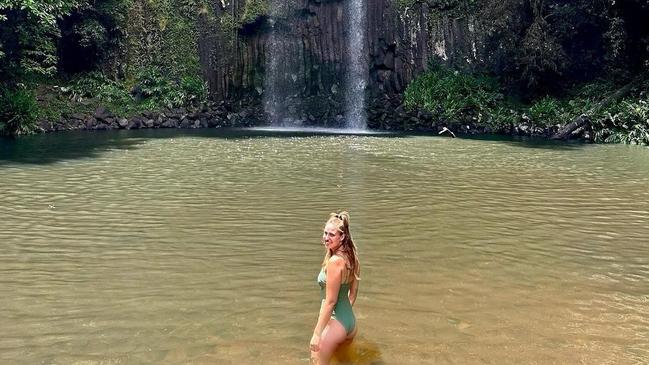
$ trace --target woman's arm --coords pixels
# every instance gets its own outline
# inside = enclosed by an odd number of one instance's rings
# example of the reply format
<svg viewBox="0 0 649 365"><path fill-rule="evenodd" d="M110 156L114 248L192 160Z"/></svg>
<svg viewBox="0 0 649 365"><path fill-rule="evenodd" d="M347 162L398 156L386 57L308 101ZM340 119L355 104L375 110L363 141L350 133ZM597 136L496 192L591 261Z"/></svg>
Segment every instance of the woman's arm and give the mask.
<svg viewBox="0 0 649 365"><path fill-rule="evenodd" d="M326 269L326 291L325 298L322 303L317 323L314 330L314 336L320 336L329 321L338 298L338 293L341 285L342 275L345 266L344 261L341 257L333 256L329 260Z"/></svg>

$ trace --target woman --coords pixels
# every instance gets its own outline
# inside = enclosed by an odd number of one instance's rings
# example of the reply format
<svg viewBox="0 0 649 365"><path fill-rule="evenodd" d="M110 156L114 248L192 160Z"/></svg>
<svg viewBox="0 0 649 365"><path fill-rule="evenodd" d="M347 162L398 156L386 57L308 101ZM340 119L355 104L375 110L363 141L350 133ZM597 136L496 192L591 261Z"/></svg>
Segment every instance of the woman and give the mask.
<svg viewBox="0 0 649 365"><path fill-rule="evenodd" d="M323 297L317 323L310 344L312 363L320 365L328 365L334 352L339 345L352 339L356 333L356 323L352 307L357 297L360 269L357 251L349 231L349 213L344 211L339 213L332 213L325 224L322 241L326 248L326 253L318 279Z"/></svg>

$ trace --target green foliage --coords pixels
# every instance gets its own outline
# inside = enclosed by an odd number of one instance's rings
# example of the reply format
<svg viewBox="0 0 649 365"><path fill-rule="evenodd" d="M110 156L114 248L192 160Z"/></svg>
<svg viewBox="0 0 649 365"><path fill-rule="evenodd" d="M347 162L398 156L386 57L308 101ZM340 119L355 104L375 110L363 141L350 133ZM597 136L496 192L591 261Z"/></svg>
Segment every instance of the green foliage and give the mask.
<svg viewBox="0 0 649 365"><path fill-rule="evenodd" d="M22 47L22 56L19 61L21 70L27 75L31 74L52 76L56 71L57 60L56 49L56 40L58 37L58 29L54 26L48 25L36 26L32 23L18 30L19 34L19 40Z"/></svg>
<svg viewBox="0 0 649 365"><path fill-rule="evenodd" d="M220 30L225 33L231 33L236 31L248 24L254 23L259 17L269 14L270 6L268 0L246 0L242 10L237 13L231 13L225 12L220 15L218 19L218 25Z"/></svg>
<svg viewBox="0 0 649 365"><path fill-rule="evenodd" d="M130 9L126 27L129 38L126 46L128 53L128 64L126 70L126 78L134 78L141 70L152 67L156 68L165 74L176 78L199 75L200 69L198 51L198 15L205 11L206 6L203 1L183 0L166 0L154 2L147 0L134 0L134 4Z"/></svg>
<svg viewBox="0 0 649 365"><path fill-rule="evenodd" d="M58 88L74 103L104 105L117 114L124 115L138 111L187 106L205 102L207 98L207 87L204 81L198 76L186 76L176 80L171 78L156 67L150 67L139 70L136 74L136 78L129 83L122 81L115 81L98 72L89 73L76 78L66 86ZM52 118L51 112L47 116Z"/></svg>
<svg viewBox="0 0 649 365"><path fill-rule="evenodd" d="M166 28L163 35L161 51L162 57L162 63L149 65L159 67L162 71L177 78L188 76L196 76L200 75L200 63L198 53L198 34L194 19L174 19Z"/></svg>
<svg viewBox="0 0 649 365"><path fill-rule="evenodd" d="M20 88L16 90L11 90L4 88L0 92L0 135L18 135L31 133L35 130L38 111L38 106L33 92Z"/></svg>
<svg viewBox="0 0 649 365"><path fill-rule="evenodd" d="M476 12L464 14L476 21L484 38L485 63L492 71L508 84L521 90L525 98L535 98L549 94L559 95L573 84L589 82L608 73L618 76L628 76L637 73L640 67L649 57L649 28L644 26L649 15L649 6L645 0L614 1L600 0L560 0L552 1L530 0L484 0L477 8Z"/></svg>
<svg viewBox="0 0 649 365"><path fill-rule="evenodd" d="M506 105L500 105L487 111L486 110L487 115L482 115L481 120L478 120L479 124L483 124L492 128L494 132L505 132L510 129L513 125L521 120L521 114L517 109L510 105L504 104Z"/></svg>
<svg viewBox="0 0 649 365"><path fill-rule="evenodd" d="M649 98L645 98L638 100L627 99L618 104L614 109L607 112L605 117L592 120L595 130L594 138L595 142L612 143L639 144L649 146Z"/></svg>
<svg viewBox="0 0 649 365"><path fill-rule="evenodd" d="M240 17L240 24L242 25L252 23L258 19L261 16L269 13L269 9L270 5L267 0L246 0L243 11Z"/></svg>
<svg viewBox="0 0 649 365"><path fill-rule="evenodd" d="M649 144L649 97L632 96L620 102L611 104L604 109L595 107L603 98L617 90L616 84L608 81L599 81L583 85L563 99L548 96L538 99L527 105L518 105L500 95L498 85L493 79L466 74L443 67L433 67L433 69L414 80L408 87L405 94L405 103L408 108L419 108L432 112L438 122L454 123L472 123L490 128L495 132L506 132L513 126L522 122L532 127L547 128L568 123L580 115L585 114L591 122L594 133L593 138L596 142L613 143Z"/></svg>
<svg viewBox="0 0 649 365"><path fill-rule="evenodd" d="M531 105L528 110L530 120L537 126L548 126L560 124L566 119L566 112L558 99L548 96L538 100Z"/></svg>
<svg viewBox="0 0 649 365"><path fill-rule="evenodd" d="M103 74L98 72L93 72L77 78L67 87L63 87L62 90L69 95L71 100L79 103L85 99L93 98L108 104L126 104L134 102L129 93L122 84L107 77Z"/></svg>
<svg viewBox="0 0 649 365"><path fill-rule="evenodd" d="M77 24L73 27L74 32L79 37L78 42L80 46L88 48L94 45L100 45L105 43L107 39L107 30L100 22L95 19L89 19Z"/></svg>
<svg viewBox="0 0 649 365"><path fill-rule="evenodd" d="M188 102L189 96L178 84L163 76L161 70L155 67L141 69L137 76L138 84L137 88L139 93L144 97L146 103L153 107L161 105L171 108L181 106Z"/></svg>
<svg viewBox="0 0 649 365"><path fill-rule="evenodd" d="M604 143L649 144L649 98L635 95L630 96L623 100L609 104L604 108L598 107L602 100L617 91L618 86L609 81L596 81L579 87L569 94L564 101L551 97L546 97L536 101L529 108L527 112L535 125L548 126L560 124L567 124L580 115L585 115L591 123L593 133L592 137L595 142Z"/></svg>
<svg viewBox="0 0 649 365"><path fill-rule="evenodd" d="M133 6L134 0L104 0L100 1L95 1L92 6L84 8L84 10L97 13L100 17L105 19L112 23L118 28L124 28L128 19L128 15L129 9Z"/></svg>
<svg viewBox="0 0 649 365"><path fill-rule="evenodd" d="M56 70L57 59L56 48L56 43L60 35L56 20L68 14L74 9L86 2L81 0L0 0L0 51L3 55L4 60L0 67L0 74L10 75L14 78L31 74L52 75Z"/></svg>
<svg viewBox="0 0 649 365"><path fill-rule="evenodd" d="M566 68L566 56L561 46L558 41L552 34L547 23L540 16L528 29L522 41L522 47L520 57L519 66L522 71L521 78L525 81L528 88L544 88L544 83L546 79L552 79L563 74Z"/></svg>
<svg viewBox="0 0 649 365"><path fill-rule="evenodd" d="M414 11L417 5L426 4L428 8L434 11L457 15L461 14L466 15L478 5L478 0L392 0L400 11Z"/></svg>
<svg viewBox="0 0 649 365"><path fill-rule="evenodd" d="M508 110L503 95L499 90L498 85L494 79L482 76L477 76L456 71L443 67L435 67L413 81L405 91L405 103L408 108L420 107L433 113L439 119L445 121L460 121L473 120L479 123L484 123L497 127L501 127L513 119L513 115Z"/></svg>
<svg viewBox="0 0 649 365"><path fill-rule="evenodd" d="M25 13L29 17L34 19L39 22L51 25L55 24L57 18L68 13L73 9L86 2L82 0L0 0L0 11L13 10L18 10Z"/></svg>
<svg viewBox="0 0 649 365"><path fill-rule="evenodd" d="M202 103L207 101L208 93L208 89L207 84L201 77L197 76L183 76L180 82L180 87L184 94L185 92L185 103Z"/></svg>

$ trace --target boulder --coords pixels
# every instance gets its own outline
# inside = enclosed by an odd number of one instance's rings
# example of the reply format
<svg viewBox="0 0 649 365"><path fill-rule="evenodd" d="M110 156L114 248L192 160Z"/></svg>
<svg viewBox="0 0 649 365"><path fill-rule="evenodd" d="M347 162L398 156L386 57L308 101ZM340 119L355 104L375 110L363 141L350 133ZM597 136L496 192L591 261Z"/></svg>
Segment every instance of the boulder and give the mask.
<svg viewBox="0 0 649 365"><path fill-rule="evenodd" d="M168 119L160 124L160 127L163 128L178 128L178 121L174 119Z"/></svg>
<svg viewBox="0 0 649 365"><path fill-rule="evenodd" d="M184 128L182 129L190 128L193 124L194 123L190 120L186 118L182 118L179 124L179 128Z"/></svg>
<svg viewBox="0 0 649 365"><path fill-rule="evenodd" d="M111 117L111 113L104 108L105 107L100 106L95 110L94 115L94 116L98 121L103 122L107 121L107 119Z"/></svg>
<svg viewBox="0 0 649 365"><path fill-rule="evenodd" d="M88 129L94 129L95 125L97 124L97 120L92 116L87 116L85 120L84 119L85 128Z"/></svg>

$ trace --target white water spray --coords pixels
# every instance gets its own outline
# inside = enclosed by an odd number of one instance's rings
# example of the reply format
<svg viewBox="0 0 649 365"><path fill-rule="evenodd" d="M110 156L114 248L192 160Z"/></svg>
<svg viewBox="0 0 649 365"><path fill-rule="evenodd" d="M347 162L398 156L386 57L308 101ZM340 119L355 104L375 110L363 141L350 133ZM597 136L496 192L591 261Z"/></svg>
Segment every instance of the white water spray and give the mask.
<svg viewBox="0 0 649 365"><path fill-rule="evenodd" d="M348 23L347 56L346 95L346 105L347 127L352 129L361 130L366 129L367 125L367 115L365 109L365 90L367 85L368 73L366 54L366 0L348 0L346 7Z"/></svg>
<svg viewBox="0 0 649 365"><path fill-rule="evenodd" d="M280 29L280 22L286 18L293 2L285 0L270 0L270 21L271 29L265 50L265 68L264 91L263 97L264 101L264 109L270 120L271 125L279 126L283 124L283 119L287 117L287 112L285 109L285 100L290 94L292 88L288 66L290 55L290 41Z"/></svg>

